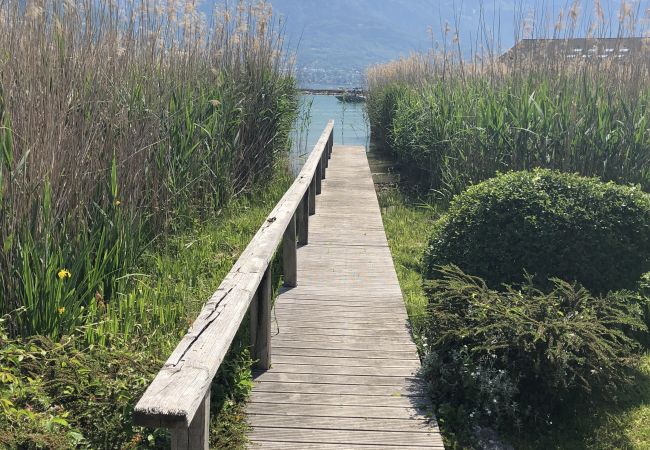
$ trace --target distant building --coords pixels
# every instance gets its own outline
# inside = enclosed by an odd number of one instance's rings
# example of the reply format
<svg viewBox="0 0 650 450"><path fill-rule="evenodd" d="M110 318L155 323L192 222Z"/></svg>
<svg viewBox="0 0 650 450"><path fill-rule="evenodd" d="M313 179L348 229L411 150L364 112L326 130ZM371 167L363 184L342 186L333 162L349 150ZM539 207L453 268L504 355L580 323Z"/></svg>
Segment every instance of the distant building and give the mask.
<svg viewBox="0 0 650 450"><path fill-rule="evenodd" d="M593 61L600 60L612 60L620 62L647 60L650 56L650 38L634 37L624 38L582 38L560 39L523 39L498 58L501 62L508 63L534 62L549 58L556 60L564 59Z"/></svg>

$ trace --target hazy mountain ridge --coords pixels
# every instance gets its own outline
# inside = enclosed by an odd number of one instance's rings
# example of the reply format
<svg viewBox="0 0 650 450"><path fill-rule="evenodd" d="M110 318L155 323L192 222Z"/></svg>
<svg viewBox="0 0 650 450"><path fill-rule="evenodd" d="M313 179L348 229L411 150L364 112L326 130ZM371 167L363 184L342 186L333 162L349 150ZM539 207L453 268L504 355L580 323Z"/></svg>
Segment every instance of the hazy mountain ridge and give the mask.
<svg viewBox="0 0 650 450"><path fill-rule="evenodd" d="M362 74L367 66L391 60L415 51L427 50L436 45L441 46L446 21L450 28L447 38L449 45L458 24L461 49L467 57L485 37L480 35L482 22L496 38L492 43L494 52L506 51L515 41L515 31L525 19L533 17L551 30L561 8L566 12L571 6L572 0L360 0L270 0L276 17L283 18L289 49L297 49L297 70L301 84L320 87L357 86L362 84ZM581 21L593 20L594 6L593 0L583 0L579 8ZM610 20L614 20L622 0L601 0L602 6ZM649 4L650 0L637 0L636 5L642 13ZM550 31L538 31L539 34L548 36Z"/></svg>

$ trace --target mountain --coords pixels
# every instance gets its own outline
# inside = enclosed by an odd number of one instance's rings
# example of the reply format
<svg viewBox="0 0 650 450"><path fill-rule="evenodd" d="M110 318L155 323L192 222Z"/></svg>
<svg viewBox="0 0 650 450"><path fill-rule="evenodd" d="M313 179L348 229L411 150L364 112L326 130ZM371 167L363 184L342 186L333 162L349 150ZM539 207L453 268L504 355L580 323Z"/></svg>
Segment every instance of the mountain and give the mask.
<svg viewBox="0 0 650 450"><path fill-rule="evenodd" d="M490 42L493 52L499 54L514 45L516 34L523 36L521 29L526 23L535 24L528 29L533 35L551 37L559 14L563 9L564 21L568 21L568 11L575 3L578 18L575 36L584 35L588 26L594 19L596 2L592 0L266 0L273 5L274 15L282 20L289 49L296 50L298 75L301 84L306 87L353 87L362 85L364 71L370 65L385 62L413 52L441 47L445 37L444 30L448 22L447 45L457 46L451 42L457 28L461 52L468 57L481 43ZM615 34L618 26L617 15L623 1L630 5L638 17L643 17L650 4L649 0L600 0L606 19L605 34ZM212 5L226 0L212 0ZM641 18L638 25L647 26Z"/></svg>

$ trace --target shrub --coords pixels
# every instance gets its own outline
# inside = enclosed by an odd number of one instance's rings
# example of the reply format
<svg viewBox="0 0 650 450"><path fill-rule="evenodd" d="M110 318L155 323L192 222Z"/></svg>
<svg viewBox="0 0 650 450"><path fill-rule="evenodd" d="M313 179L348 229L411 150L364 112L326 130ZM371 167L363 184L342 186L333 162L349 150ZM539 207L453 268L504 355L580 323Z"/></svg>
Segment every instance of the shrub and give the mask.
<svg viewBox="0 0 650 450"><path fill-rule="evenodd" d="M550 277L579 282L588 289L599 293L625 288L634 288L642 273L650 270L650 196L635 188L600 182L596 179L542 169L529 172L513 172L504 174L476 185L454 198L447 214L437 223L426 253L426 274L429 279L438 277L436 267L450 263L458 266L466 272L483 278L490 287L522 282L526 270L543 285Z"/></svg>
<svg viewBox="0 0 650 450"><path fill-rule="evenodd" d="M440 268L441 278L432 282L429 286L431 321L427 338L429 351L423 368L435 401L439 408L461 408L467 416L499 423L515 423L520 419L546 418L557 407L577 396L594 393L606 394L610 389L627 380L628 369L634 366L640 346L629 334L633 332L646 332L637 295L629 291L611 292L603 296L594 296L581 286L553 278L550 293L541 292L528 278L519 289L508 287L502 292L491 290L481 278L464 274L456 265Z"/></svg>

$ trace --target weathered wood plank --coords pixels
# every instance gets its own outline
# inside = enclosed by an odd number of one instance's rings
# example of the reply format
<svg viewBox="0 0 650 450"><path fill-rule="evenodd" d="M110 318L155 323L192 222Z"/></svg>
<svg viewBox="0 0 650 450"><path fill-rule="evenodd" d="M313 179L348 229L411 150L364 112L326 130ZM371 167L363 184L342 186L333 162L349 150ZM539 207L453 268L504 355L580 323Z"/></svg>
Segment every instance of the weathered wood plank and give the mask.
<svg viewBox="0 0 650 450"><path fill-rule="evenodd" d="M257 426L279 428L304 428L323 429L346 430L377 431L397 431L420 432L428 433L437 429L436 423L425 419L390 419L334 417L309 417L293 416L271 415L256 415L250 414L249 421L253 427Z"/></svg>
<svg viewBox="0 0 650 450"><path fill-rule="evenodd" d="M251 435L251 439L262 441L267 440L292 442L338 444L342 446L375 444L380 442L386 445L404 445L408 443L409 448L440 446L442 442L438 435L434 433L415 433L395 431L386 432L351 430L326 430L292 429L255 427Z"/></svg>
<svg viewBox="0 0 650 450"><path fill-rule="evenodd" d="M320 443L316 443L272 441L263 441L263 445L260 443L253 444L253 448L263 448L266 450L342 450L341 444ZM408 445L389 446L380 443L378 444L370 444L366 445L348 444L344 446L344 450L392 450L423 449L435 449L444 450L443 444L428 446L412 446Z"/></svg>
<svg viewBox="0 0 650 450"><path fill-rule="evenodd" d="M372 359L392 359L406 361L412 361L418 364L420 363L419 359L413 354L412 348L409 347L400 351L390 350L361 350L356 348L350 349L326 349L319 346L312 346L306 348L288 343L282 343L274 342L274 346L273 350L274 356L296 356L326 358Z"/></svg>
<svg viewBox="0 0 650 450"><path fill-rule="evenodd" d="M410 390L405 386L394 386L389 389L385 386L381 385L360 385L305 383L260 382L255 382L255 392L281 392L302 393L315 394L319 393L326 394L337 394L341 395L346 394L387 397L402 396L421 396L425 394L423 390L416 391Z"/></svg>
<svg viewBox="0 0 650 450"><path fill-rule="evenodd" d="M272 301L272 275L271 268L268 266L257 290L255 306L251 311L252 323L255 327L251 328L252 352L252 357L257 368L265 370L271 367L271 350L272 346L271 339L271 323Z"/></svg>
<svg viewBox="0 0 650 450"><path fill-rule="evenodd" d="M255 391L249 401L259 403L270 403L275 405L284 404L312 405L367 406L390 407L410 407L417 406L418 399L422 405L426 406L426 400L415 397L389 396L369 396L350 394L299 393L275 392Z"/></svg>
<svg viewBox="0 0 650 450"><path fill-rule="evenodd" d="M177 346L135 407L134 423L148 426L189 427L202 402L215 374L225 355L245 315L249 305L290 221L309 186L319 164L333 126L331 121L326 128L300 173L292 185L272 211L214 294L205 304L190 330Z"/></svg>
<svg viewBox="0 0 650 450"><path fill-rule="evenodd" d="M338 417L363 418L413 419L420 420L427 415L427 409L411 407L393 407L371 406L339 405L313 405L277 404L270 408L268 403L260 403L252 402L248 405L247 412L254 414L258 414L271 413L275 415L297 416Z"/></svg>
<svg viewBox="0 0 650 450"><path fill-rule="evenodd" d="M378 386L408 386L410 384L416 386L419 384L419 380L414 377L376 376L359 376L330 374L288 373L271 370L262 373L256 372L254 374L255 381L266 382L283 382L310 383L333 384L364 385L372 384Z"/></svg>
<svg viewBox="0 0 650 450"><path fill-rule="evenodd" d="M417 359L407 359L395 358L391 359L385 358L365 358L359 355L355 358L350 358L314 356L285 356L276 354L273 361L278 364L304 365L319 366L356 367L396 368L410 369L417 371L420 367L420 361Z"/></svg>
<svg viewBox="0 0 650 450"><path fill-rule="evenodd" d="M296 214L293 215L283 235L282 244L283 270L283 276L284 286L291 287L295 287L297 284L297 253Z"/></svg>

